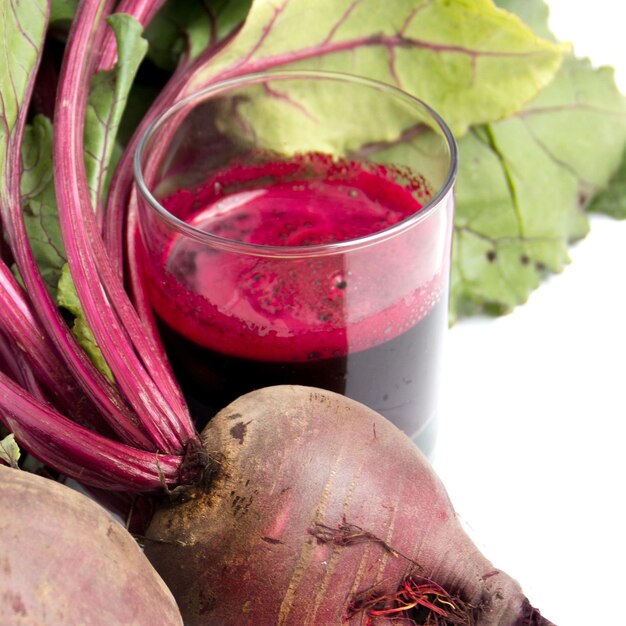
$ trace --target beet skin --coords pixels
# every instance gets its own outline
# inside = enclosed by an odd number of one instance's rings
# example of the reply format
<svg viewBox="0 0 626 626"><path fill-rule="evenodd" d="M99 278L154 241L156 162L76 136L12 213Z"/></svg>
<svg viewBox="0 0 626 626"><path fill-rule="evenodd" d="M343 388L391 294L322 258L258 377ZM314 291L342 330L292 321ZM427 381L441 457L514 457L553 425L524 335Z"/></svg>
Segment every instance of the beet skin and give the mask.
<svg viewBox="0 0 626 626"><path fill-rule="evenodd" d="M530 606L518 584L484 558L461 528L443 485L413 443L388 421L366 407L337 394L305 387L279 386L248 393L221 411L206 427L202 438L213 468L203 483L160 508L149 529L146 553L175 595L187 626L294 626L377 625L434 623L482 626L549 626L549 622ZM412 604L401 592L412 586L420 599L412 609L390 612L399 606ZM426 622L430 603L438 608L437 621Z"/></svg>
<svg viewBox="0 0 626 626"><path fill-rule="evenodd" d="M98 504L78 492L56 482L22 471L0 466L0 626L182 626L182 619L171 594L141 551L131 534Z"/></svg>

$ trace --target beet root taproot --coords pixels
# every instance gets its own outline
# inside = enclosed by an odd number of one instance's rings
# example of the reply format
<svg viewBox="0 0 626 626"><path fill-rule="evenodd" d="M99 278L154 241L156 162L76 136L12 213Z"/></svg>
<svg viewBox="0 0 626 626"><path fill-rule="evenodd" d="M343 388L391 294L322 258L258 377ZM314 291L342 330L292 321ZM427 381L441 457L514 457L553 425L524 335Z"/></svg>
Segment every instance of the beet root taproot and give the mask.
<svg viewBox="0 0 626 626"><path fill-rule="evenodd" d="M183 622L174 599L131 535L121 524L100 506L83 494L53 481L23 471L0 466L0 624L8 626L156 626L182 626Z"/></svg>
<svg viewBox="0 0 626 626"><path fill-rule="evenodd" d="M160 506L147 532L146 553L176 597L187 626L374 626L422 624L484 626L550 626L529 603L517 582L491 564L473 544L460 525L446 491L423 455L395 426L367 407L334 393L299 386L278 386L255 391L236 400L211 420L203 433L204 450L210 460L205 480Z"/></svg>

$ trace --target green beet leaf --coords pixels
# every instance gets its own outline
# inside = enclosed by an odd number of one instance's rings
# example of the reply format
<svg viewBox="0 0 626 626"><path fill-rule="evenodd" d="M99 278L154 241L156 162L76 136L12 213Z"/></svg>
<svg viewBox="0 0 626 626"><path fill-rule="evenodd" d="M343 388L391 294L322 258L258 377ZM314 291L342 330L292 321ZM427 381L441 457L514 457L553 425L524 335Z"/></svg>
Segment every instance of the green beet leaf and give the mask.
<svg viewBox="0 0 626 626"><path fill-rule="evenodd" d="M79 343L99 370L110 382L114 382L113 375L102 354L97 344L93 334L87 322L85 314L77 294L76 289L72 280L68 264L63 266L58 286L58 304L74 316L72 331Z"/></svg>
<svg viewBox="0 0 626 626"><path fill-rule="evenodd" d="M95 208L106 190L112 167L111 159L115 152L116 138L129 93L139 66L145 55L148 45L146 40L141 37L142 27L132 16L124 14L115 14L108 18L109 24L114 31L118 50L118 62L113 70L99 72L92 78L86 114L84 141L85 141L85 163L92 204Z"/></svg>
<svg viewBox="0 0 626 626"><path fill-rule="evenodd" d="M167 2L146 29L145 35L149 43L148 57L160 68L171 72L180 63L185 64L194 59L202 52L217 45L242 23L250 7L251 0L195 0L183 2Z"/></svg>
<svg viewBox="0 0 626 626"><path fill-rule="evenodd" d="M68 22L72 20L75 14L78 4L78 0L52 0L50 4L50 23L54 24L58 22Z"/></svg>
<svg viewBox="0 0 626 626"><path fill-rule="evenodd" d="M558 272L568 260L567 244L585 235L589 228L585 210L591 198L606 186L619 164L626 142L626 101L615 86L612 71L607 68L593 69L589 62L570 55L551 84L527 107L504 120L475 129L459 141L461 165L457 186L454 248L451 291L451 318L483 311L503 313L524 302L547 271ZM536 19L547 15L542 2L506 3L509 10L518 5ZM546 24L541 24L539 29L545 33Z"/></svg>
<svg viewBox="0 0 626 626"><path fill-rule="evenodd" d="M38 115L26 129L22 146L23 171L21 181L21 188L24 217L29 239L37 264L49 290L56 302L73 316L72 330L79 343L99 370L113 383L113 376L103 357L87 322L68 269L59 223L52 171L52 126L49 119ZM121 152L117 139L118 132L131 86L147 48L147 42L141 37L142 27L132 16L117 13L108 19L114 31L118 48L118 60L113 70L99 72L92 78L86 112L85 139L85 163L92 204L95 208L103 199L115 164Z"/></svg>
<svg viewBox="0 0 626 626"><path fill-rule="evenodd" d="M47 19L47 2L40 0L33 0L14 3L3 3L0 15L0 47L3 51L0 55L0 92L2 96L0 103L0 114L2 123L0 123L0 202L7 203L6 192L7 186L5 182L6 172L7 151L11 149L11 139L16 125L19 108L24 98L30 82L33 78L38 57L39 47L43 42Z"/></svg>
<svg viewBox="0 0 626 626"><path fill-rule="evenodd" d="M47 3L37 0L32 0L10 5L5 3L0 10L0 48L4 51L0 56L0 136L0 210L4 216L9 214L19 201L19 189L20 181L18 160L20 155L18 143L21 111L28 93L32 87L47 24ZM37 170L33 178L44 176L50 181L52 174L50 170L49 145L41 160L41 167L36 167L35 162L39 161L38 155L31 153L32 161L30 165ZM33 189L40 183L31 183L26 188L34 193L38 193Z"/></svg>
<svg viewBox="0 0 626 626"><path fill-rule="evenodd" d="M601 213L605 214L617 219L626 219L626 151L625 149L620 167L606 188L594 197L588 209L590 212Z"/></svg>
<svg viewBox="0 0 626 626"><path fill-rule="evenodd" d="M33 123L26 127L22 144L22 165L21 190L24 219L31 247L41 274L51 295L58 304L74 316L73 333L81 345L101 372L112 381L112 375L97 346L92 333L87 324L69 272L58 217L52 173L52 124L48 118L38 115L33 119Z"/></svg>
<svg viewBox="0 0 626 626"><path fill-rule="evenodd" d="M561 61L563 47L539 38L517 17L494 7L490 0L424 0L408 3L404 0L394 0L384 3L373 0L319 0L314 3L303 0L289 0L278 6L269 0L255 0L245 23L234 39L197 72L187 91L219 79L247 72L283 68L303 68L342 71L374 78L395 85L423 99L437 110L457 134L462 135L470 125L500 119L518 110L535 96L553 77ZM291 107L291 126L295 129L307 119L297 107ZM335 102L335 106L352 106L352 103Z"/></svg>
<svg viewBox="0 0 626 626"><path fill-rule="evenodd" d="M550 41L557 41L550 29L548 23L549 13L549 6L542 0L494 0L494 3L500 8L516 15L538 35L543 38Z"/></svg>
<svg viewBox="0 0 626 626"><path fill-rule="evenodd" d="M18 464L21 454L20 449L16 442L13 433L6 435L3 439L0 439L0 460L9 466L14 468L18 468Z"/></svg>
<svg viewBox="0 0 626 626"><path fill-rule="evenodd" d="M21 188L23 212L25 223L33 253L42 276L52 297L56 298L57 286L66 257L58 217L52 170L52 124L46 116L37 115L31 124L26 127L22 144L22 167Z"/></svg>
<svg viewBox="0 0 626 626"><path fill-rule="evenodd" d="M115 14L108 19L114 31L118 47L118 62L113 70L98 72L92 79L86 114L85 137L85 164L93 207L102 199L116 162L121 152L116 140L129 92L138 68L146 52L147 43L141 36L141 27L135 19L126 14ZM52 144L53 130L50 121L42 116L36 116L32 124L26 127L22 147L23 171L21 181L21 189L25 223L34 255L45 282L52 296L57 297L57 287L66 258L58 218L52 171ZM84 322L78 322L77 327L81 327Z"/></svg>

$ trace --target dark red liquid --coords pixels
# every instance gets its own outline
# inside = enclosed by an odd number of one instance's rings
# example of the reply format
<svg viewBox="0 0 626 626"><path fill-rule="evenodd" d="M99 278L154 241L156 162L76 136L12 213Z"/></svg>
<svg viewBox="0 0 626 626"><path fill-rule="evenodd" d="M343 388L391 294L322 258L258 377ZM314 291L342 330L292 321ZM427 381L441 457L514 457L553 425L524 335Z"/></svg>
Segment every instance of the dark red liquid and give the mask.
<svg viewBox="0 0 626 626"><path fill-rule="evenodd" d="M239 396L253 389L278 384L304 384L341 393L367 405L385 416L406 432L412 434L417 445L428 455L434 447L437 391L439 380L441 344L447 321L447 308L443 300L419 323L398 337L368 349L333 358L283 362L265 361L232 357L200 347L162 324L162 331L174 369L182 385L199 428L221 408ZM417 415L427 421L419 432L415 433Z"/></svg>
<svg viewBox="0 0 626 626"><path fill-rule="evenodd" d="M175 371L200 423L244 392L264 386L289 383L316 386L343 393L379 411L412 436L419 434L421 446L428 452L431 442L427 424L433 415L437 383L439 346L447 321L443 275L424 271L436 252L427 226L422 227L421 239L402 235L382 244L342 254L297 258L263 257L220 250L178 235L173 237L160 260L153 264L150 294ZM199 229L227 239L265 246L311 246L350 240L389 228L420 210L415 185L396 183L397 174L352 163L337 164L323 157L313 156L302 160L233 168L195 190L181 190L162 202L172 213ZM423 259L415 253L416 246L423 248Z"/></svg>

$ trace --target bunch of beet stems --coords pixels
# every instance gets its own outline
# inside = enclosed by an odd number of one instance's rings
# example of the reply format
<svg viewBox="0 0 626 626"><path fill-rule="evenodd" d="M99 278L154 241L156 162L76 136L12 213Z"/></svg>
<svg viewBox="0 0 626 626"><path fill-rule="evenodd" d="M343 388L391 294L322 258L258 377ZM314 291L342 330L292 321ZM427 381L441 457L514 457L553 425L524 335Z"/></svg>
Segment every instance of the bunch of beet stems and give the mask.
<svg viewBox="0 0 626 626"><path fill-rule="evenodd" d="M22 170L20 149L37 73L31 73L24 100L18 103L18 117L10 136L1 203L2 228L11 250L2 250L0 269L0 408L4 422L24 448L50 467L89 486L122 491L153 491L194 480L195 472L182 469L187 452L200 442L180 390L167 361L150 312L137 263L136 199L133 194L132 158L140 136L151 122L179 98L221 79L263 68L246 63L245 59L216 76L202 70L223 42L215 41L193 62L183 53L179 66L128 143L111 183L106 204L102 200L102 182L98 190L96 207L91 201L84 161L84 122L91 77L98 71L111 69L117 61L116 42L105 20L116 4L110 0L84 0L79 4L66 44L56 92L53 128L54 135L53 172L60 224L70 272L89 326L117 384L112 384L94 365L75 339L46 288L30 246L21 207L20 180ZM122 0L114 12L129 14L145 27L165 0ZM24 287L14 279L7 263L14 260ZM130 275L122 275L127 253ZM135 297L130 299L124 280ZM38 67L43 46L38 46Z"/></svg>
<svg viewBox="0 0 626 626"><path fill-rule="evenodd" d="M89 325L118 385L113 385L93 365L72 334L47 291L33 255L22 216L20 193L21 159L20 149L35 79L33 73L13 131L4 174L6 192L1 205L3 228L25 289L20 288L3 262L2 269L2 294L7 305L2 308L3 362L15 362L9 373L0 373L1 407L7 427L14 432L20 444L49 466L90 486L121 490L151 490L179 482L182 458L187 445L198 438L180 392L153 332L147 331L125 291L121 273L122 259L106 247L103 235L106 212L102 206L92 206L85 172L83 130L90 80L95 71L108 68L116 61L115 42L104 19L114 7L112 1L86 1L80 4L68 38L59 79L54 110L54 141L53 168L58 212L69 268ZM160 6L161 2L130 2L120 4L119 11L132 13L139 21L147 21ZM118 179L112 189L127 202L131 181ZM106 219L123 221L125 212L117 210ZM105 229L122 237L122 227ZM133 141L123 162L130 160ZM123 244L114 246L119 254Z"/></svg>
<svg viewBox="0 0 626 626"><path fill-rule="evenodd" d="M133 185L132 162L139 139L148 126L177 100L221 80L278 67L294 61L293 56L253 57L269 28L249 54L215 70L209 62L237 31L218 41L217 36L195 60L183 52L178 67L136 129L117 166L104 202L102 188L106 164L102 164L95 205L90 196L84 162L84 124L90 81L96 72L113 68L117 60L116 41L105 19L114 12L133 16L145 29L165 0L107 0L81 0L66 42L54 105L53 172L58 213L69 269L89 326L115 380L115 385L99 372L74 337L47 290L31 249L21 208L20 181L22 168L20 149L38 72L30 75L24 99L15 103L18 112L15 126L7 131L9 146L4 166L0 210L3 231L10 249L0 248L0 404L2 419L24 448L50 467L87 485L120 491L152 491L194 480L194 470L185 471L183 460L200 442L181 392L172 373L156 329L140 273L136 194ZM298 52L298 61L326 53L323 44ZM13 278L8 265L14 261L24 287ZM29 42L37 47L37 68L41 63L42 42Z"/></svg>

